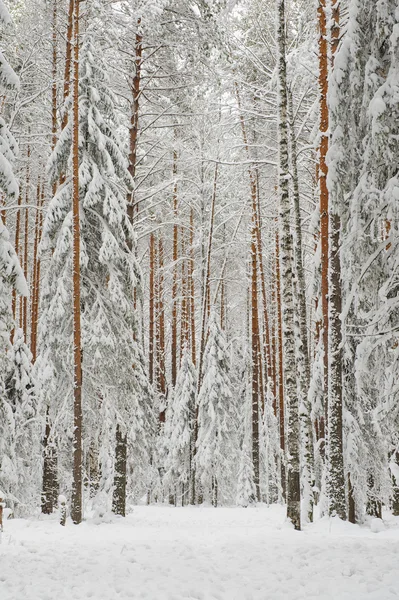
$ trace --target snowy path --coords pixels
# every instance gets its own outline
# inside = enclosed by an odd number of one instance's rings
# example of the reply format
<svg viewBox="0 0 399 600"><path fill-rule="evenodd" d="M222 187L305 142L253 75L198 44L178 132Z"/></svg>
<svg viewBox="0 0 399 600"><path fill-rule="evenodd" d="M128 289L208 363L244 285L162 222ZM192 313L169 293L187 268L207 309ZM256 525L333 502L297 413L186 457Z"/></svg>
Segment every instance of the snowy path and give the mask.
<svg viewBox="0 0 399 600"><path fill-rule="evenodd" d="M8 521L0 550L0 600L7 600L231 600L294 600L298 599L337 600L388 600L399 597L399 520L391 523L389 528L379 533L372 533L369 529L336 522L320 521L300 534L284 526L284 513L280 507L248 509L206 508L138 507L130 517L112 524L86 522L78 527L69 524L63 529L55 520L31 521Z"/></svg>

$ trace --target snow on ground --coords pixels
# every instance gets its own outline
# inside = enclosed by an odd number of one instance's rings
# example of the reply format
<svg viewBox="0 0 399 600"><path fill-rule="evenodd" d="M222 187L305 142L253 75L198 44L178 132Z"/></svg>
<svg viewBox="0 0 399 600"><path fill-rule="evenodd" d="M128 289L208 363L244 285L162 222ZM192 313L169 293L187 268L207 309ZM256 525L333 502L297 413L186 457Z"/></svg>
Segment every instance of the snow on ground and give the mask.
<svg viewBox="0 0 399 600"><path fill-rule="evenodd" d="M54 518L35 521L15 520L6 522L0 549L0 600L242 600L294 600L298 599L337 600L388 600L399 597L399 519L391 519L384 528L376 525L360 527L332 519L323 519L299 533L291 529L284 521L283 507L231 508L185 507L136 507L128 518L100 524L88 521L76 527L69 522L63 529Z"/></svg>

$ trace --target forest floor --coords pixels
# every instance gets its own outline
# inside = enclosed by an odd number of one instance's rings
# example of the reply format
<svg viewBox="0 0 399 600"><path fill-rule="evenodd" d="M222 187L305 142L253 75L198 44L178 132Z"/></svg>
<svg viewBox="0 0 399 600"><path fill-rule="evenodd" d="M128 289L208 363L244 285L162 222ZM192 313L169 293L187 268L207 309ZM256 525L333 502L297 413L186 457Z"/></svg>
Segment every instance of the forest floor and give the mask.
<svg viewBox="0 0 399 600"><path fill-rule="evenodd" d="M296 532L286 523L283 507L229 508L193 507L182 508L137 506L129 517L101 523L89 520L76 527L69 522L63 529L55 519L6 521L0 549L0 600L281 600L311 599L324 600L388 600L399 597L399 518L387 517L383 523L375 521L361 527L326 518L306 527L303 532Z"/></svg>

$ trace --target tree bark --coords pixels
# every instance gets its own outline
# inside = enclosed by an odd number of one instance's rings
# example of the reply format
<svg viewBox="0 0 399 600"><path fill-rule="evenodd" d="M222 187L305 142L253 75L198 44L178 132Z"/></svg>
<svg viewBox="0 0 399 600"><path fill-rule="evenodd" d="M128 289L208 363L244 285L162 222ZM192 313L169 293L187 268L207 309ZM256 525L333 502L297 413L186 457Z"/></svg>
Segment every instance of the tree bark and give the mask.
<svg viewBox="0 0 399 600"><path fill-rule="evenodd" d="M327 99L328 95L328 52L327 31L326 0L319 0L318 9L319 33L319 82L320 104L320 122L319 126L320 136L319 159L318 167L319 179L320 207L320 233L321 255L321 291L322 313L322 335L324 354L324 385L325 415L328 416L328 325L328 265L329 243L329 194L327 186L327 177L328 171L326 160L329 144L329 115Z"/></svg>
<svg viewBox="0 0 399 600"><path fill-rule="evenodd" d="M286 49L285 28L285 0L278 0L278 18L277 35L279 54L278 64L279 150L279 185L280 207L282 280L284 310L283 314L284 368L284 381L285 397L288 408L287 489L287 516L298 531L301 527L300 500L300 463L299 446L300 438L298 407L298 400L296 388L294 315L293 295L292 240L290 228L289 171L288 146L287 89Z"/></svg>
<svg viewBox="0 0 399 600"><path fill-rule="evenodd" d="M40 259L38 255L38 248L41 237L43 218L43 213L42 211L44 199L44 186L39 179L37 186L37 197L36 206L37 208L35 220L35 231L33 257L33 275L32 288L31 311L31 336L30 345L32 356L32 363L35 363L37 356L37 339L39 308L40 286Z"/></svg>
<svg viewBox="0 0 399 600"><path fill-rule="evenodd" d="M196 339L195 316L195 286L193 272L194 274L194 266L195 262L194 251L194 213L192 207L190 210L190 250L189 273L190 299L190 312L191 342L192 360L194 367L196 364Z"/></svg>
<svg viewBox="0 0 399 600"><path fill-rule="evenodd" d="M279 401L278 406L279 425L281 457L281 481L283 498L286 499L286 481L285 458L286 443L285 442L285 414L284 371L283 325L282 310L281 283L280 248L280 236L277 228L276 233L276 263L275 267L276 273L276 294L277 316L277 333L276 338L278 349L278 367L276 373L276 383L278 383L278 397Z"/></svg>
<svg viewBox="0 0 399 600"><path fill-rule="evenodd" d="M288 90L288 104L291 158L292 184L292 192L295 227L295 247L294 256L295 260L296 290L297 300L295 314L298 329L297 356L297 368L299 376L299 395L301 439L304 456L302 468L302 484L304 491L305 509L309 522L313 522L313 507L314 503L313 492L315 482L314 477L313 432L311 420L311 407L308 400L308 394L310 382L310 370L307 325L306 286L303 264L303 251L299 185L297 158L297 149L293 108L292 92Z"/></svg>
<svg viewBox="0 0 399 600"><path fill-rule="evenodd" d="M82 520L82 423L83 419L82 412L82 366L81 343L81 311L80 288L80 218L79 211L80 207L79 196L79 18L80 20L79 9L80 2L76 1L74 5L74 62L73 99L73 132L72 149L73 155L72 159L73 167L73 200L72 204L73 230L73 330L74 356L74 427L73 450L73 480L71 514L72 519L75 524L79 524Z"/></svg>
<svg viewBox="0 0 399 600"><path fill-rule="evenodd" d="M177 375L177 329L178 307L177 292L178 294L178 271L177 267L178 253L178 234L177 213L177 204L178 200L177 193L177 152L174 150L173 157L173 174L174 178L173 199L173 214L175 222L173 226L173 271L172 294L172 313L171 334L172 338L171 359L171 382L174 389L175 388Z"/></svg>
<svg viewBox="0 0 399 600"><path fill-rule="evenodd" d="M64 77L64 83L63 96L64 102L70 93L71 75L72 51L72 38L73 34L74 12L74 0L69 0L68 17L66 36L65 64ZM61 131L65 128L68 122L68 111L65 111L62 121L61 126Z"/></svg>
<svg viewBox="0 0 399 600"><path fill-rule="evenodd" d="M341 273L340 252L340 236L341 222L339 214L331 211L330 218L330 232L329 281L329 341L328 420L327 443L327 493L329 501L329 514L336 514L342 519L346 519L345 480L343 450L343 394L342 383L343 373L342 362L343 358L342 343L342 323L341 319L342 311Z"/></svg>
<svg viewBox="0 0 399 600"><path fill-rule="evenodd" d="M126 513L126 496L127 474L127 438L126 434L123 434L119 425L117 425L116 432L115 461L115 465L114 486L112 504L112 513L125 517Z"/></svg>
<svg viewBox="0 0 399 600"><path fill-rule="evenodd" d="M51 439L51 429L49 415L49 407L47 407L46 413L45 434L43 440L44 460L43 465L42 484L41 507L42 514L52 514L55 509L57 504L58 494L57 463L57 456L55 448Z"/></svg>
<svg viewBox="0 0 399 600"><path fill-rule="evenodd" d="M150 233L150 247L149 251L150 255L149 260L149 310L149 380L151 384L153 384L154 378L154 328L155 306L154 307L155 299L155 238L154 233Z"/></svg>

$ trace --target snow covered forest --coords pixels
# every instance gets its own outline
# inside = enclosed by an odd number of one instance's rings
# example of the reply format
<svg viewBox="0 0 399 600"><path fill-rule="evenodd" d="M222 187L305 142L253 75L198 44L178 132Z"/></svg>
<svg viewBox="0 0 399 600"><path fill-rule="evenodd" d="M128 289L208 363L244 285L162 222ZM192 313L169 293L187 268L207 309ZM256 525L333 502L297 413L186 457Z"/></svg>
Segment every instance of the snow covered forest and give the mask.
<svg viewBox="0 0 399 600"><path fill-rule="evenodd" d="M297 531L323 516L360 525L387 514L399 517L399 1L393 0L0 0L0 489L5 513L20 519L40 519L59 511L70 522L128 516L139 505L219 507L281 506Z"/></svg>

